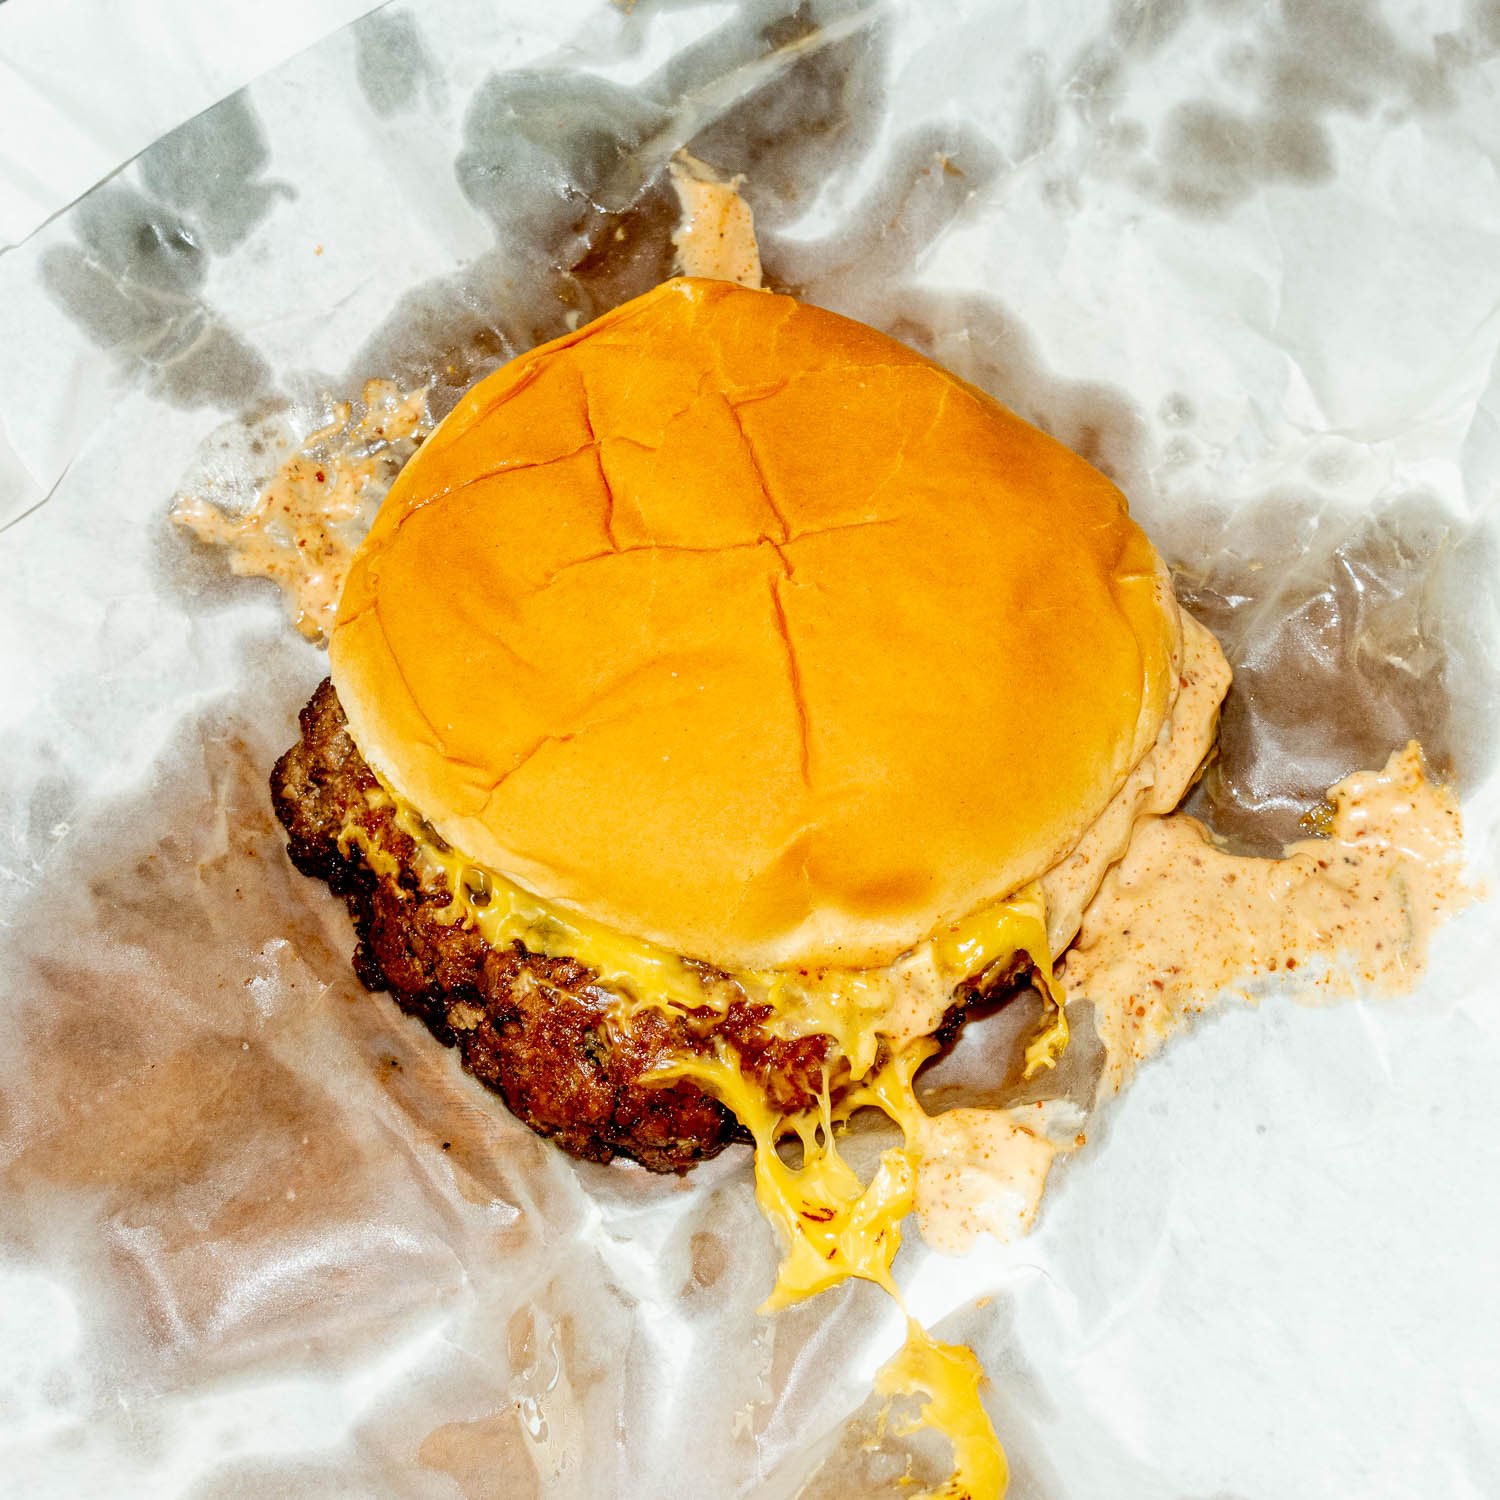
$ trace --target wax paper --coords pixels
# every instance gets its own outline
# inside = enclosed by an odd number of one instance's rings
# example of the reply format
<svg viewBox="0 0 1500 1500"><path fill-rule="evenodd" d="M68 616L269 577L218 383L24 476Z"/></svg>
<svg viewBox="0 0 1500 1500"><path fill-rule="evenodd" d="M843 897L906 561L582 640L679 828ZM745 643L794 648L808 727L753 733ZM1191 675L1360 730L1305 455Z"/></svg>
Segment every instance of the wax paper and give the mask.
<svg viewBox="0 0 1500 1500"><path fill-rule="evenodd" d="M1500 484L1500 13L1493 4L1255 3L558 3L543 7L438 0L376 11L168 136L0 260L0 922L0 1492L31 1496L779 1497L896 1494L897 1455L870 1452L872 1374L901 1342L900 1314L870 1286L850 1286L768 1320L755 1314L776 1264L740 1149L677 1179L574 1162L518 1125L417 1026L352 979L348 922L326 891L289 868L265 782L324 666L267 585L242 581L165 520L183 486L239 501L370 376L429 387L438 414L485 369L656 281L671 265L665 163L679 147L746 181L771 282L886 329L988 389L1113 474L1237 667L1218 761L1193 802L1236 847L1275 848L1328 783L1416 735L1463 796L1475 877L1493 876L1497 844L1495 495ZM1278 991L1195 1024L1087 1126L1088 1144L1057 1168L1034 1234L950 1260L910 1242L897 1269L917 1316L981 1354L1017 1500L1308 1500L1500 1493L1498 925L1481 903L1440 932L1430 973L1410 997L1313 1009ZM974 1027L931 1083L934 1098L1005 1094L1015 1041L1003 1015Z"/></svg>
<svg viewBox="0 0 1500 1500"><path fill-rule="evenodd" d="M261 0L253 8L204 3L200 0L138 0L126 7L103 0L12 0L0 24L0 122L9 148L0 152L0 250L16 243L170 129L357 16L375 8L370 0Z"/></svg>

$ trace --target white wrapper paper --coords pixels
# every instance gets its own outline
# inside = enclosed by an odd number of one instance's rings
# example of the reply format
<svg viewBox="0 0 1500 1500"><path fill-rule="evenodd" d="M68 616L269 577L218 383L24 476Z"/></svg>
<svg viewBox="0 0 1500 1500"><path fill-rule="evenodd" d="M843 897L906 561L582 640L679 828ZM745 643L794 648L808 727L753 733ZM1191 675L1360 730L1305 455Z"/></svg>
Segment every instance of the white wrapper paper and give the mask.
<svg viewBox="0 0 1500 1500"><path fill-rule="evenodd" d="M44 1497L828 1497L871 1494L869 1379L901 1339L896 1309L862 1285L761 1320L776 1256L738 1149L678 1180L575 1163L522 1129L417 1026L353 981L344 914L286 863L265 780L324 664L289 628L271 587L239 582L164 520L180 485L240 498L370 375L433 388L436 409L497 361L654 282L670 264L666 162L679 146L746 181L772 282L887 329L982 385L1113 473L1238 668L1219 765L1195 802L1239 846L1275 845L1325 785L1415 735L1464 795L1474 870L1492 873L1497 845L1495 496L1500 485L1500 23L1490 5L1154 4L563 3L537 8L445 0L372 14L180 129L0 260L0 831L0 1493ZM1308 1010L1281 994L1213 1015L1147 1067L1056 1174L1035 1233L952 1261L911 1242L897 1266L917 1316L980 1352L1019 1500L1238 1500L1500 1494L1498 924L1481 904L1440 933L1430 975L1410 998ZM1004 1025L973 1027L933 1087L1003 1092Z"/></svg>

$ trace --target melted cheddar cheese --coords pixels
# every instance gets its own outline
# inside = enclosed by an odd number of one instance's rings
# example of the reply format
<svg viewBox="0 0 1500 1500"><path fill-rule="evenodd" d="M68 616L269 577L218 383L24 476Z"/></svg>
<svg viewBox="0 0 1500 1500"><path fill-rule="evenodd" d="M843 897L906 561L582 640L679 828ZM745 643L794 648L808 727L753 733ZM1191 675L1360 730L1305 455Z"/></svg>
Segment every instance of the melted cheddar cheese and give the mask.
<svg viewBox="0 0 1500 1500"><path fill-rule="evenodd" d="M978 1395L984 1372L972 1349L935 1342L914 1320L908 1319L908 1336L903 1348L876 1376L876 1390L889 1398L926 1396L919 1406L919 1415L897 1428L904 1436L925 1427L945 1435L954 1450L954 1471L937 1491L928 1491L912 1500L976 1500L1005 1494L1009 1478L1007 1459Z"/></svg>
<svg viewBox="0 0 1500 1500"><path fill-rule="evenodd" d="M668 1054L644 1082L690 1079L729 1109L753 1138L757 1202L779 1234L783 1254L775 1285L760 1309L768 1314L854 1277L874 1282L901 1300L891 1271L933 1121L916 1098L913 1078L938 1047L932 1036L964 983L978 985L1024 958L1048 1004L1047 1020L1026 1048L1026 1074L1052 1066L1069 1039L1061 992L1053 978L1043 897L1037 884L951 924L886 968L719 972L545 902L451 848L408 806L382 786L369 794L369 807L392 809L396 826L415 843L420 877L450 894L440 919L472 926L494 948L518 944L544 956L572 958L593 970L627 1016L646 1008L699 1012L747 999L766 1008L765 1028L780 1038L826 1035L833 1042L820 1093L808 1108L779 1109L722 1035L709 1051ZM982 1372L971 1350L937 1343L909 1318L907 1344L882 1370L876 1387L885 1396L924 1396L906 1431L925 1425L945 1435L953 1446L956 1471L936 1495L998 1500L1007 1485L1005 1457L978 1394ZM863 1182L838 1149L839 1130L856 1110L878 1109L902 1131L902 1144L885 1149L871 1178ZM338 840L344 854L356 846L377 875L396 875L399 861L351 815ZM832 1068L839 1068L840 1089L831 1088Z"/></svg>

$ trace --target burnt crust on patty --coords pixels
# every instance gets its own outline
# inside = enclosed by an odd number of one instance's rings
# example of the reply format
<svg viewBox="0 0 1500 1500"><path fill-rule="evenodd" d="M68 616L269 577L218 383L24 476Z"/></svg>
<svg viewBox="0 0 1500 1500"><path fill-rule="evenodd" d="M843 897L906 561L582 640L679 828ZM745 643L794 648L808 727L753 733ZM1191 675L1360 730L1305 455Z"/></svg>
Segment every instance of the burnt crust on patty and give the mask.
<svg viewBox="0 0 1500 1500"><path fill-rule="evenodd" d="M838 1061L827 1036L778 1039L761 1024L768 1011L746 1000L690 1013L644 1008L626 1015L592 970L576 960L533 953L518 943L497 950L466 924L439 919L452 895L442 874L418 868L416 844L398 826L391 805L376 796L380 785L353 742L332 682L325 680L299 715L300 739L277 761L270 779L274 809L288 836L289 857L300 872L323 881L346 903L356 931L354 971L368 990L385 990L443 1044L457 1047L466 1070L502 1097L515 1116L577 1157L604 1163L621 1154L657 1172L682 1171L747 1136L728 1111L693 1082L645 1083L641 1078L674 1053L712 1050L716 1036L731 1043L745 1069L766 1087L772 1105L790 1112L815 1100L828 1063L837 1089ZM357 842L338 843L351 818L398 866L394 875L372 871ZM945 1041L957 1032L968 995L960 992L937 1037ZM1014 966L998 983L1014 983Z"/></svg>

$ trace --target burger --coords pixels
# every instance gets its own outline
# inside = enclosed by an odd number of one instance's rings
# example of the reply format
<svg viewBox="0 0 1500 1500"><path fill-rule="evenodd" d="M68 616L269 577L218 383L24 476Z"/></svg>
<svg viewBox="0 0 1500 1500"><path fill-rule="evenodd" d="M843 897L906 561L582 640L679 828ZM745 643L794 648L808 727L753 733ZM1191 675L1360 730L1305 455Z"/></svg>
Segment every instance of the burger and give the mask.
<svg viewBox="0 0 1500 1500"><path fill-rule="evenodd" d="M399 476L351 567L329 643L331 674L301 713L301 738L275 766L272 794L297 868L328 883L353 914L358 977L415 1016L525 1123L578 1157L680 1172L737 1140L754 1142L758 1194L787 1252L772 1307L856 1274L886 1284L932 1121L916 1099L915 1076L982 1002L1034 988L1047 1002L1025 1055L1029 1072L1049 1067L1067 1042L1068 1019L1052 967L1138 818L1176 806L1209 753L1229 672L1211 635L1178 608L1164 565L1105 476L978 390L881 333L786 295L679 277L507 365L471 389ZM864 1180L838 1154L839 1125L869 1106L893 1118L903 1137Z"/></svg>

